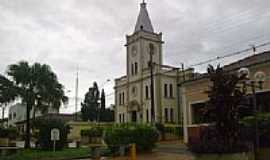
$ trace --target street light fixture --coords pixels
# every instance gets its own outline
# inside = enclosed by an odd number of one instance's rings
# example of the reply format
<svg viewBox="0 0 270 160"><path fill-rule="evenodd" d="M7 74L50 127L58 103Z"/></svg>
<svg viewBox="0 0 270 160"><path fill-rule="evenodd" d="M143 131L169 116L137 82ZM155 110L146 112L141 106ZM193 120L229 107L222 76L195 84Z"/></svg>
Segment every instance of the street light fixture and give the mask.
<svg viewBox="0 0 270 160"><path fill-rule="evenodd" d="M112 80L108 79L100 85L100 88L103 88L107 83L111 81Z"/></svg>
<svg viewBox="0 0 270 160"><path fill-rule="evenodd" d="M256 89L261 89L263 88L263 84L266 78L266 74L264 72L260 71L256 72L253 78L256 80L252 80L248 77L250 77L250 70L247 68L240 68L238 72L239 76L245 76L246 79L243 82L244 91L246 91L246 87L251 87L252 92L253 104L253 109L255 120L255 146L254 144L255 160L256 160L257 154L258 149L260 145L259 136L258 123L257 119L257 115L256 115L259 110L260 113L261 109L259 108L258 110L257 105Z"/></svg>

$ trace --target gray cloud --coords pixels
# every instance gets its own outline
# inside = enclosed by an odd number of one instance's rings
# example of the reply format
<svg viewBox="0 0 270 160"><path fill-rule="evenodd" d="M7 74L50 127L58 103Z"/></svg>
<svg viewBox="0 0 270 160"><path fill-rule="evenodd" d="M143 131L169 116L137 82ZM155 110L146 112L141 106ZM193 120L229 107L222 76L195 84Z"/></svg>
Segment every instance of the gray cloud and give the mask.
<svg viewBox="0 0 270 160"><path fill-rule="evenodd" d="M125 35L133 32L139 8L138 1L132 0L86 0L82 1L74 0L59 0L55 1L47 0L0 0L0 71L4 72L7 65L22 60L26 60L32 62L36 61L49 64L58 75L61 82L69 89L73 91L70 96L74 96L74 86L77 65L80 69L80 97L83 97L89 86L95 81L102 83L108 78L112 79L124 75L126 71L126 58L124 45L125 43ZM173 65L179 65L181 61L189 65L211 58L247 48L249 44L259 44L270 40L270 17L270 1L266 0L207 0L209 1L201 0L159 0L159 1L148 1L148 9L156 32L163 32L165 42L164 47L164 57L165 63ZM247 54L223 60L215 63L228 63L249 54ZM113 81L104 86L108 94L113 92ZM205 66L199 66L195 69L201 71L205 70ZM108 97L108 103L114 103L113 97Z"/></svg>

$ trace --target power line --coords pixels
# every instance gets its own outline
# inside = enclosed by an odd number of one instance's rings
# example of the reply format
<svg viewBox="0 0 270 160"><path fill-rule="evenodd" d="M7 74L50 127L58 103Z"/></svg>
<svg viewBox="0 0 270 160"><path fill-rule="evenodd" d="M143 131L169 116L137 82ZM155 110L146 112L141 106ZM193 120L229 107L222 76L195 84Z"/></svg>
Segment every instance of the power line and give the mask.
<svg viewBox="0 0 270 160"><path fill-rule="evenodd" d="M245 39L244 36L242 36L239 38L237 39L241 39L243 40L239 40L235 42L231 42L226 44L227 45L224 45L220 48L211 49L208 53L212 54L220 50L223 50L225 54L226 51L227 52L231 52L231 50L235 50L236 47L234 46L244 45L248 43L248 44L252 44L256 41L260 42L265 41L269 39L270 33L269 35L263 34L259 34L261 35L250 37L254 34L249 34L251 35L245 35ZM173 59L175 59L174 63L175 62L177 62L180 60L177 58L172 56L174 56L175 55L170 55L168 56L169 58L173 57ZM188 48L192 48L190 47L184 47L186 46L182 47L183 48L185 48L185 50L191 50Z"/></svg>
<svg viewBox="0 0 270 160"><path fill-rule="evenodd" d="M255 45L251 48L249 48L239 51L235 52L222 56L214 57L216 58L209 59L205 61L200 62L189 66L190 67L200 66L201 65L208 64L215 61L226 58L231 57L237 55L239 55L246 52L251 51L255 48L253 47L257 48L260 48L265 46L270 45L270 42L267 42L259 45Z"/></svg>
<svg viewBox="0 0 270 160"><path fill-rule="evenodd" d="M232 31L235 31L235 29L239 28L240 25L244 25L244 24L253 22L254 21L258 22L258 17L260 21L261 20L265 20L265 18L263 19L262 17L268 17L270 12L267 12L261 13L260 9L258 12L256 7L255 6L253 9L249 9L237 15L238 14L230 16L229 17L229 18L220 21L224 23L220 23L216 22L216 24L220 24L216 26L218 27L213 27L215 22L211 24L211 23L208 24L207 27L205 25L198 23L201 24L197 26L201 26L206 29L201 29L207 32L213 33L215 33L215 36L218 37ZM244 17L239 20L234 22L235 23L226 23L228 20L229 22L236 18L233 17ZM185 49L189 50L194 47L192 46L191 46L183 44L183 45L180 46L183 48L187 48ZM191 35L193 36L191 37L198 37L199 35L195 33ZM244 37L249 37L255 34L249 34L250 35ZM251 15L252 15L252 17L248 16ZM201 36L198 38L202 38ZM206 34L208 35L210 33ZM249 35L247 34L245 34L245 35ZM254 9L254 14L253 12ZM247 15L246 17L244 16ZM246 24L245 26L247 26ZM223 24L225 25L222 25Z"/></svg>

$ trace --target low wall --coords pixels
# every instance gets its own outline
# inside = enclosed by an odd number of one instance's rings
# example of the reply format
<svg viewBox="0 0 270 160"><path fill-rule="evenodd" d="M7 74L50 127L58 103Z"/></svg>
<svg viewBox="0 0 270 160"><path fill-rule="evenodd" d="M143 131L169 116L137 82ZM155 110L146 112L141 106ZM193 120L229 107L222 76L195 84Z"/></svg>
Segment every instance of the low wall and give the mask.
<svg viewBox="0 0 270 160"><path fill-rule="evenodd" d="M210 125L190 125L192 126L188 126L188 143L196 143L200 141L201 139L201 133Z"/></svg>
<svg viewBox="0 0 270 160"><path fill-rule="evenodd" d="M98 126L104 127L108 127L113 125L113 123L102 123L86 122L69 122L68 124L71 128L70 133L68 135L68 140L71 141L80 141L81 139L81 134L80 136L81 130L87 129L91 129L90 128L100 125Z"/></svg>

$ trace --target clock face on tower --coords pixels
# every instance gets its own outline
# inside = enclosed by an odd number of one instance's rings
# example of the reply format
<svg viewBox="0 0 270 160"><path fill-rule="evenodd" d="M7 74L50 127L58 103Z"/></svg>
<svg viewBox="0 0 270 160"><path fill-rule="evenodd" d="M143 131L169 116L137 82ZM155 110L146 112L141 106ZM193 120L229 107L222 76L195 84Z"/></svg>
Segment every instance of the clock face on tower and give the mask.
<svg viewBox="0 0 270 160"><path fill-rule="evenodd" d="M131 49L132 55L134 58L137 54L137 46L135 45L133 46L132 47L132 51Z"/></svg>

